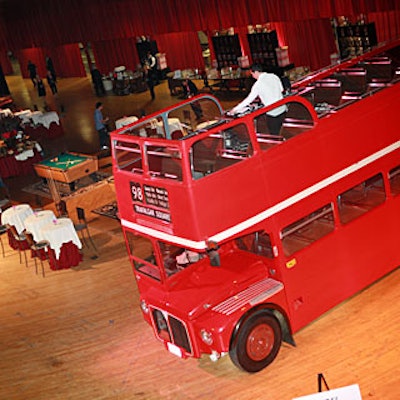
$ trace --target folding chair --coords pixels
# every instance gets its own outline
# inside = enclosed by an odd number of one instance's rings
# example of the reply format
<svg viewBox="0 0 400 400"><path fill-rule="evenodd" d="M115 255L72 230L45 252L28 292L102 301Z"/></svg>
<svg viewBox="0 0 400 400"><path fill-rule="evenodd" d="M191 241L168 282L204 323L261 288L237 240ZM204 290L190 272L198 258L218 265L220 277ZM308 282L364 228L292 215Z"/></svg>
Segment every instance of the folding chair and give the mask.
<svg viewBox="0 0 400 400"><path fill-rule="evenodd" d="M24 244L25 242L26 244L26 237L23 233L19 234L17 231L16 227L12 225L8 225L8 229L15 241L16 241L19 253L20 263L21 265L22 261L22 252L24 253L25 263L26 267L28 267L27 257L25 252L26 248Z"/></svg>
<svg viewBox="0 0 400 400"><path fill-rule="evenodd" d="M35 264L35 270L37 275L38 273L38 265L35 257L39 258L41 265L42 272L42 276L45 277L44 267L43 262L41 257L41 253L44 251L47 261L48 259L47 251L50 245L49 241L44 240L36 242L34 240L32 233L28 232L25 231L25 236L28 244L33 253L33 256Z"/></svg>
<svg viewBox="0 0 400 400"><path fill-rule="evenodd" d="M77 207L76 206L77 215L79 223L73 225L78 233L80 232L82 240L85 244L87 247L86 236L89 239L95 252L98 253L97 249L94 243L90 234L87 221L85 217L85 212L83 208Z"/></svg>

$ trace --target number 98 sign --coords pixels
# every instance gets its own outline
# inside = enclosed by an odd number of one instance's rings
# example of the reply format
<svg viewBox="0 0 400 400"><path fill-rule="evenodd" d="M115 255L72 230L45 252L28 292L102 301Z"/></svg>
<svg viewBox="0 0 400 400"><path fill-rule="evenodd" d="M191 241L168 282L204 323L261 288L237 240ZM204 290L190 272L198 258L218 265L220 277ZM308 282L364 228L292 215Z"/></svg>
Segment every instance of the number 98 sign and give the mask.
<svg viewBox="0 0 400 400"><path fill-rule="evenodd" d="M139 183L131 182L130 181L132 201L141 202L143 203L144 197L143 190L140 184Z"/></svg>

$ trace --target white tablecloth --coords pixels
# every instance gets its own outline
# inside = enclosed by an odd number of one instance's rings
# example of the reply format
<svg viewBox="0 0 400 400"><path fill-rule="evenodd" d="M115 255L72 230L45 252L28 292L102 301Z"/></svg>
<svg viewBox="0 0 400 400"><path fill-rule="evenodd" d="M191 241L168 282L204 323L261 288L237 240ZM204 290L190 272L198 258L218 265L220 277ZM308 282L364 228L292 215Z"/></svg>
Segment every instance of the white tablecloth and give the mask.
<svg viewBox="0 0 400 400"><path fill-rule="evenodd" d="M13 206L5 210L1 215L1 220L2 224L7 224L15 226L16 229L19 234L22 233L25 228L24 222L26 218L33 214L33 210L29 204L18 204L20 205Z"/></svg>
<svg viewBox="0 0 400 400"><path fill-rule="evenodd" d="M20 112L15 112L14 115L15 116L19 117L21 119L22 123L29 123L30 121L31 110L27 109L26 110L18 111Z"/></svg>
<svg viewBox="0 0 400 400"><path fill-rule="evenodd" d="M28 124L32 121L34 125L42 125L49 129L51 123L55 121L59 126L60 122L57 112L53 111L43 113L39 111L32 112L31 110L24 110L19 112L14 113L14 115L19 117L22 121L22 123Z"/></svg>
<svg viewBox="0 0 400 400"><path fill-rule="evenodd" d="M29 149L17 154L15 154L15 159L18 161L23 161L27 160L27 159L35 156L34 150L33 149ZM37 151L41 153L42 149L40 145L37 142L34 144Z"/></svg>
<svg viewBox="0 0 400 400"><path fill-rule="evenodd" d="M50 245L50 248L54 250L57 259L59 258L61 250L62 244L72 241L78 248L82 248L81 242L74 227L72 220L68 218L60 218L52 222L47 224L42 227L40 231L40 234L43 239L49 241Z"/></svg>
<svg viewBox="0 0 400 400"><path fill-rule="evenodd" d="M41 228L50 223L54 220L56 220L55 213L51 210L41 210L43 211L35 212L26 218L24 222L25 227L28 232L31 232L35 241L39 241L44 239L41 232Z"/></svg>
<svg viewBox="0 0 400 400"><path fill-rule="evenodd" d="M170 133L171 134L175 131L183 131L183 129L180 120L177 118L168 118L168 125ZM156 130L157 128L157 134L164 136L165 136L164 127L164 125L162 121L157 121Z"/></svg>
<svg viewBox="0 0 400 400"><path fill-rule="evenodd" d="M122 127L130 124L137 121L139 119L135 116L127 116L129 117L124 117L119 119L115 121L116 129L120 129Z"/></svg>
<svg viewBox="0 0 400 400"><path fill-rule="evenodd" d="M31 118L34 124L37 125L42 125L48 129L49 129L51 123L54 122L59 125L60 123L58 114L54 111L50 111L50 112L43 113L39 112L32 113Z"/></svg>
<svg viewBox="0 0 400 400"><path fill-rule="evenodd" d="M103 86L106 92L107 91L112 91L113 89L113 81L112 83L111 79L103 79Z"/></svg>
<svg viewBox="0 0 400 400"><path fill-rule="evenodd" d="M5 109L0 109L0 115L4 116L5 117L9 116L13 116L13 114L11 110L12 109L7 108Z"/></svg>

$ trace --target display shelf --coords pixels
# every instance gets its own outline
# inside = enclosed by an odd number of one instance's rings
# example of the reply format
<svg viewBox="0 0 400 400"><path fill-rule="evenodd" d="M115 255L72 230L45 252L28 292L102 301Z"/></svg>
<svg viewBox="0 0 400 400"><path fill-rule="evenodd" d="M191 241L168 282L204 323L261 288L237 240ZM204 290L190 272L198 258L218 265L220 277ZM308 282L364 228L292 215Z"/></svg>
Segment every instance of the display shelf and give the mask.
<svg viewBox="0 0 400 400"><path fill-rule="evenodd" d="M278 61L276 51L275 49L279 47L277 35L276 31L269 31L271 32L252 33L247 35L248 40L250 49L251 56L253 63L261 64L267 66L278 66Z"/></svg>
<svg viewBox="0 0 400 400"><path fill-rule="evenodd" d="M377 45L377 37L375 25L374 23L369 23L367 24L363 24L339 26L336 29L340 55L342 59L359 55L367 51L372 47Z"/></svg>
<svg viewBox="0 0 400 400"><path fill-rule="evenodd" d="M242 56L242 53L238 34L229 35L213 36L212 41L218 66L218 68L222 68L228 66L238 66L238 58Z"/></svg>

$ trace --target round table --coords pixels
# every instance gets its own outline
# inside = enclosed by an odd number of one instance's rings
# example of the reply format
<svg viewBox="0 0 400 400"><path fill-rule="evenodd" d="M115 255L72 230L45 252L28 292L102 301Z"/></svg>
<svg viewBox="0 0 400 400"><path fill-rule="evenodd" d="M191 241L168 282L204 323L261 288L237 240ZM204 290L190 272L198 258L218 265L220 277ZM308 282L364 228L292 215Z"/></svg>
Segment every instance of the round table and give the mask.
<svg viewBox="0 0 400 400"><path fill-rule="evenodd" d="M50 243L50 247L48 252L50 265L51 269L55 270L69 268L72 266L77 266L82 259L82 255L79 250L82 246L81 242L74 227L72 220L68 218L60 218L43 226L40 230L40 234L42 238Z"/></svg>
<svg viewBox="0 0 400 400"><path fill-rule="evenodd" d="M33 210L29 204L18 204L20 205L13 206L5 210L1 215L1 223L5 225L7 224L15 226L18 233L21 234L25 228L24 222L26 218L33 214Z"/></svg>
<svg viewBox="0 0 400 400"><path fill-rule="evenodd" d="M51 223L54 220L56 220L56 216L52 210L41 210L43 211L35 212L26 218L24 222L25 227L28 232L32 233L33 237L36 242L40 241L44 239L41 232L41 228L47 224Z"/></svg>

